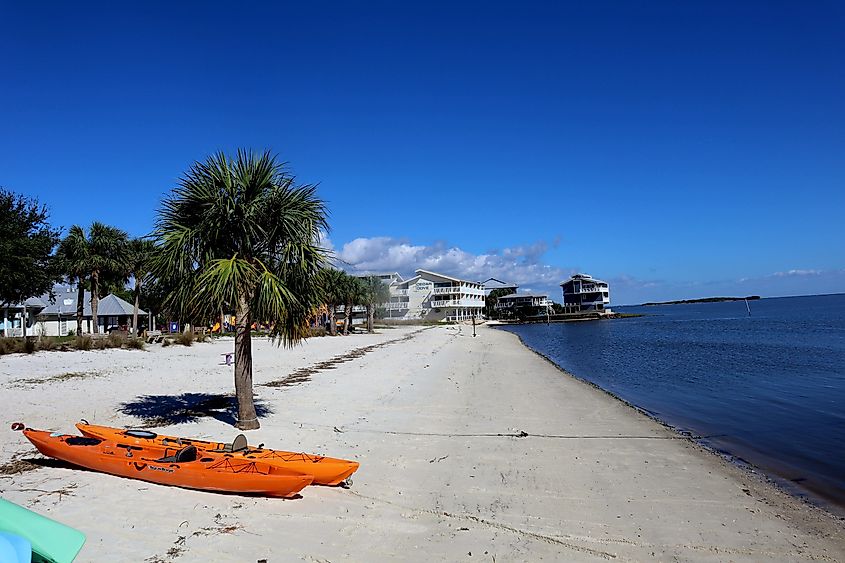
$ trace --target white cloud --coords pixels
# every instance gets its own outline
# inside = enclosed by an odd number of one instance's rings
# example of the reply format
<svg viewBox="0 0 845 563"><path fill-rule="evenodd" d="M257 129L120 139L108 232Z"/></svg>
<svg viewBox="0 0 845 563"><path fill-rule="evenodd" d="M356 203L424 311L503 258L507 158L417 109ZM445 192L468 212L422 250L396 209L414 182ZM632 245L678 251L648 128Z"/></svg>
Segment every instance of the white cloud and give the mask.
<svg viewBox="0 0 845 563"><path fill-rule="evenodd" d="M776 277L799 276L817 276L822 274L823 272L819 270L815 270L811 269L807 270L801 269L792 269L787 271L775 272L772 276Z"/></svg>
<svg viewBox="0 0 845 563"><path fill-rule="evenodd" d="M549 266L541 261L548 248L548 244L542 241L533 244L506 248L479 254L475 254L445 243L436 243L432 245L415 245L403 240L386 237L368 238L358 238L344 244L335 254L347 269L359 272L374 272L397 271L404 275L410 275L418 268L472 280L483 281L491 277L518 284L526 290L529 285L556 297L559 291L558 284L576 270Z"/></svg>

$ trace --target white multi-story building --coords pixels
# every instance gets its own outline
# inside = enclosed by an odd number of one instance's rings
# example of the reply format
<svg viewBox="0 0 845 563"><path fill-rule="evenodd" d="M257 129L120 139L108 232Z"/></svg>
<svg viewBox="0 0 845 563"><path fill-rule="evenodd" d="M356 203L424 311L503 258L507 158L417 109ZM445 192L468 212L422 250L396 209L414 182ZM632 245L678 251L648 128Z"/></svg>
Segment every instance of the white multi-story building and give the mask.
<svg viewBox="0 0 845 563"><path fill-rule="evenodd" d="M387 318L403 320L417 319L439 321L452 321L465 320L481 317L485 303L485 294L483 286L478 282L460 279L426 270L418 269L415 276L407 280L393 279L390 283L391 302L384 304Z"/></svg>

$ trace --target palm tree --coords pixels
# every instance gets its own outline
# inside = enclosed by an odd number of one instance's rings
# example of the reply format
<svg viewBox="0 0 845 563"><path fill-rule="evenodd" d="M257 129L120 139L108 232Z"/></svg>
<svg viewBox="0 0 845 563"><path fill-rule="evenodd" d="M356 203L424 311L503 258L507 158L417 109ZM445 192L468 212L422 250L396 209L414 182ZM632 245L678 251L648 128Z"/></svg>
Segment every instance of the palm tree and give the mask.
<svg viewBox="0 0 845 563"><path fill-rule="evenodd" d="M132 329L134 334L138 335L138 315L140 298L142 286L148 276L154 254L156 249L155 244L152 240L141 238L131 239L129 246L128 267L128 272L134 279L134 301Z"/></svg>
<svg viewBox="0 0 845 563"><path fill-rule="evenodd" d="M84 284L86 277L90 284L93 333L99 333L97 312L101 282L109 282L114 280L125 281L124 273L126 269L128 237L125 232L117 228L97 222L91 224L87 238L84 230L77 225L72 226L68 235L60 244L58 252L60 263L69 279L76 280L78 285L77 312L77 332L81 331L83 314Z"/></svg>
<svg viewBox="0 0 845 563"><path fill-rule="evenodd" d="M70 228L67 236L60 243L56 254L60 269L67 277L68 281L77 283L76 320L77 324L76 334L82 334L84 310L84 292L86 279L89 272L88 242L82 227L75 225Z"/></svg>
<svg viewBox="0 0 845 563"><path fill-rule="evenodd" d="M320 280L322 296L327 308L329 329L329 334L333 336L337 335L336 316L336 310L339 305L343 303L345 299L344 294L347 275L345 272L332 268L324 268L320 274Z"/></svg>
<svg viewBox="0 0 845 563"><path fill-rule="evenodd" d="M365 303L367 311L367 329L368 333L373 333L373 320L375 308L379 305L389 302L390 298L389 286L376 276L368 276L362 279L365 291Z"/></svg>
<svg viewBox="0 0 845 563"><path fill-rule="evenodd" d="M165 301L176 312L192 318L209 318L219 313L224 304L232 304L236 312L234 383L238 406L238 429L255 429L259 427L253 396L251 338L251 325L254 320L272 323L271 335L281 344L292 347L308 334L307 320L320 297L317 274L326 261L326 251L318 246L320 232L328 230L325 208L313 185L294 185L295 180L268 151L261 154L240 150L233 158L221 153L208 157L205 162L195 162L164 201L158 213L154 235L159 249L153 262L152 274L172 287Z"/></svg>
<svg viewBox="0 0 845 563"><path fill-rule="evenodd" d="M91 307L93 330L95 334L99 332L98 323L98 304L101 278L111 279L119 278L125 281L125 274L128 257L128 237L126 231L98 222L93 222L89 230L89 238L87 239L88 253L87 257L90 275Z"/></svg>
<svg viewBox="0 0 845 563"><path fill-rule="evenodd" d="M366 300L366 291L362 282L359 278L347 274L343 287L345 311L345 316L343 326L343 334L348 335L352 320L353 306L361 304Z"/></svg>

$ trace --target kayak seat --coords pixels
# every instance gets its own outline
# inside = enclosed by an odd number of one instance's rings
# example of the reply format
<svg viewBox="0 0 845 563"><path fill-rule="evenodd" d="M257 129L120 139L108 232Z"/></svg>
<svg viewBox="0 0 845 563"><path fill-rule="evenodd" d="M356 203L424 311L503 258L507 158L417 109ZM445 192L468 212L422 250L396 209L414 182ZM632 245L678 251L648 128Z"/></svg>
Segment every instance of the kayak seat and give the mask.
<svg viewBox="0 0 845 563"><path fill-rule="evenodd" d="M197 447L190 445L181 449L171 456L167 456L157 460L156 461L164 463L185 463L195 461L198 456Z"/></svg>
<svg viewBox="0 0 845 563"><path fill-rule="evenodd" d="M223 444L221 449L213 450L209 450L217 453L233 453L246 451L248 448L247 437L243 434L238 434L231 444Z"/></svg>
<svg viewBox="0 0 845 563"><path fill-rule="evenodd" d="M233 441L231 448L231 452L238 452L246 450L248 448L247 437L243 434L239 434Z"/></svg>
<svg viewBox="0 0 845 563"><path fill-rule="evenodd" d="M100 444L103 440L96 438L73 436L66 439L65 443L72 446L91 446Z"/></svg>

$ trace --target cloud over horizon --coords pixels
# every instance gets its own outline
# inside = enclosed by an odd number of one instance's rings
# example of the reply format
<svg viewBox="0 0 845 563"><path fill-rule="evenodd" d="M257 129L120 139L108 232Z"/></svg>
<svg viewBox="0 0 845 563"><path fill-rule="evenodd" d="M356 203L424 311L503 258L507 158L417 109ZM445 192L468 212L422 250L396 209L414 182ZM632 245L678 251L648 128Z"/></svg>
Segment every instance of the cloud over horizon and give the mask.
<svg viewBox="0 0 845 563"><path fill-rule="evenodd" d="M481 254L475 254L444 242L438 242L431 245L415 245L406 240L389 237L355 238L334 251L343 268L359 273L396 271L405 276L411 276L416 269L424 269L475 281L483 281L492 277L517 284L527 292L531 289L551 291L576 271L572 268L553 267L543 262L543 258L550 245L544 241L500 249L491 250Z"/></svg>

